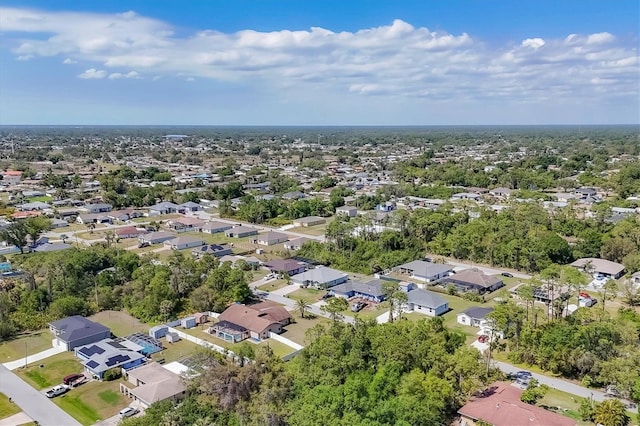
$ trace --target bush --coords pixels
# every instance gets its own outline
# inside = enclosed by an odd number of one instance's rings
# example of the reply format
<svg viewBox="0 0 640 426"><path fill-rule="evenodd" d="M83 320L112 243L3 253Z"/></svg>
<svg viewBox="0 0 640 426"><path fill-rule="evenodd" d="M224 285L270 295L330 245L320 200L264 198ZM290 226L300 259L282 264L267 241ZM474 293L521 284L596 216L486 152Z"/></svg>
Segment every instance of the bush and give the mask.
<svg viewBox="0 0 640 426"><path fill-rule="evenodd" d="M122 377L122 370L119 368L114 368L108 370L104 372L103 376L103 380L106 381L111 381L116 380Z"/></svg>

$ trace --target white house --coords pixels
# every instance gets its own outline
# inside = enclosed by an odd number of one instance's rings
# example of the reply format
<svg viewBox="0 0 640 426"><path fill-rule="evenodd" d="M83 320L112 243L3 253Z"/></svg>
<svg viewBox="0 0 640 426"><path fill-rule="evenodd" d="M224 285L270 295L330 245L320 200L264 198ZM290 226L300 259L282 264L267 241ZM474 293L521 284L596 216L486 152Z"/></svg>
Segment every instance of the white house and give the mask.
<svg viewBox="0 0 640 426"><path fill-rule="evenodd" d="M256 243L260 245L270 246L274 245L288 241L288 236L285 234L271 231L260 235L256 237Z"/></svg>
<svg viewBox="0 0 640 426"><path fill-rule="evenodd" d="M356 216L358 211L356 207L350 206L340 206L342 207L337 207L335 211L336 216L350 217L354 217Z"/></svg>
<svg viewBox="0 0 640 426"><path fill-rule="evenodd" d="M174 250L180 250L189 248L198 247L204 245L204 241L199 238L186 235L182 236L168 240L163 242L164 246L169 247Z"/></svg>
<svg viewBox="0 0 640 426"><path fill-rule="evenodd" d="M448 301L442 297L435 293L421 289L414 289L407 293L408 300L407 305L407 310L420 313L429 316L438 316L444 314L449 310Z"/></svg>
<svg viewBox="0 0 640 426"><path fill-rule="evenodd" d="M431 282L448 276L453 270L452 266L445 264L439 264L420 260L416 260L411 262L406 263L395 268L397 270L401 273L407 274L418 281Z"/></svg>
<svg viewBox="0 0 640 426"><path fill-rule="evenodd" d="M471 307L462 312L457 314L457 323L466 326L481 327L482 322L486 320L487 315L493 311L493 308L475 307Z"/></svg>

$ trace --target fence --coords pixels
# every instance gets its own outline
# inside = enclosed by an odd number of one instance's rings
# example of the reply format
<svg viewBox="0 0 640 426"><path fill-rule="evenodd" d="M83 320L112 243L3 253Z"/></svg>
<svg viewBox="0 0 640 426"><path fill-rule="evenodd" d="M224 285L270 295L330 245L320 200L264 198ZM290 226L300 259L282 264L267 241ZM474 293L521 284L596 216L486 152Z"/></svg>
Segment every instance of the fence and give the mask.
<svg viewBox="0 0 640 426"><path fill-rule="evenodd" d="M301 345L275 333L271 332L270 331L269 336L269 337L286 345L291 347L297 351L304 349L305 348Z"/></svg>
<svg viewBox="0 0 640 426"><path fill-rule="evenodd" d="M181 331L170 326L168 329L169 332L177 333L180 338L194 343L206 348L211 349L226 356L227 357L233 359L235 362L240 363L240 358L232 351L212 343L196 337ZM253 361L245 357L244 363L249 363Z"/></svg>

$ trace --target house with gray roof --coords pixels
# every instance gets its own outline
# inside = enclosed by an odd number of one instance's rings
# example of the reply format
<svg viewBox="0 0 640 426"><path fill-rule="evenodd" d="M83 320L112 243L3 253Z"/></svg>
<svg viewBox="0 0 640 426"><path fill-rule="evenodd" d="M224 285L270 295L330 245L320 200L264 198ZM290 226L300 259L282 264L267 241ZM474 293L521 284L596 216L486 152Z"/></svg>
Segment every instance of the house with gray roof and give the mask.
<svg viewBox="0 0 640 426"><path fill-rule="evenodd" d="M184 213L195 212L201 211L205 209L199 204L191 201L187 202L179 205L178 207L184 211Z"/></svg>
<svg viewBox="0 0 640 426"><path fill-rule="evenodd" d="M123 339L118 341L108 338L97 342L74 348L75 355L79 358L83 365L86 372L101 379L106 371L115 368L121 368L125 370L129 370L145 363L147 357L142 353L144 347L128 340Z"/></svg>
<svg viewBox="0 0 640 426"><path fill-rule="evenodd" d="M292 282L303 287L329 288L347 281L349 276L344 272L327 267L321 266L317 267L291 277Z"/></svg>
<svg viewBox="0 0 640 426"><path fill-rule="evenodd" d="M259 235L256 239L256 243L260 245L270 246L285 242L289 240L287 235L279 232L272 231Z"/></svg>
<svg viewBox="0 0 640 426"><path fill-rule="evenodd" d="M622 264L604 259L596 258L580 258L569 265L588 273L593 274L598 274L608 278L616 279L622 276L624 273L625 268Z"/></svg>
<svg viewBox="0 0 640 426"><path fill-rule="evenodd" d="M58 242L59 243L52 243L46 242L48 243L41 244L36 247L33 251L36 252L51 252L70 249L73 247L70 244Z"/></svg>
<svg viewBox="0 0 640 426"><path fill-rule="evenodd" d="M474 268L466 269L455 274L447 277L442 281L442 285L446 285L451 284L455 286L458 291L474 291L480 294L494 291L504 286L503 280L497 277L498 276L489 275L478 269Z"/></svg>
<svg viewBox="0 0 640 426"><path fill-rule="evenodd" d="M407 293L408 300L407 303L407 310L420 313L432 317L441 315L449 311L448 301L436 293L421 289L413 289Z"/></svg>
<svg viewBox="0 0 640 426"><path fill-rule="evenodd" d="M149 207L149 216L153 216L165 214L170 214L178 212L181 208L177 204L170 202L162 202Z"/></svg>
<svg viewBox="0 0 640 426"><path fill-rule="evenodd" d="M90 214L105 213L110 212L113 208L111 204L99 203L95 203L97 204L89 204L84 206L80 208L80 210Z"/></svg>
<svg viewBox="0 0 640 426"><path fill-rule="evenodd" d="M180 250L190 248L203 246L204 242L202 239L187 235L177 237L163 242L164 246L168 247L174 250Z"/></svg>
<svg viewBox="0 0 640 426"><path fill-rule="evenodd" d="M411 262L406 263L395 268L394 269L400 273L409 275L412 278L424 282L432 282L448 276L453 270L453 266L446 264L441 264L420 260L416 260Z"/></svg>
<svg viewBox="0 0 640 426"><path fill-rule="evenodd" d="M493 312L493 308L483 307L471 307L462 312L457 314L457 323L468 326L480 327L486 320L488 314Z"/></svg>
<svg viewBox="0 0 640 426"><path fill-rule="evenodd" d="M162 231L152 232L147 234L141 235L138 238L139 242L142 243L148 242L150 244L155 244L164 243L164 242L175 238L176 234L168 232Z"/></svg>
<svg viewBox="0 0 640 426"><path fill-rule="evenodd" d="M258 229L256 228L245 226L237 226L232 228L225 231L225 236L232 238L241 238L258 234Z"/></svg>
<svg viewBox="0 0 640 426"><path fill-rule="evenodd" d="M221 233L230 229L233 228L233 225L226 223L222 222L212 221L213 222L208 222L202 225L200 231L204 233L210 234Z"/></svg>
<svg viewBox="0 0 640 426"><path fill-rule="evenodd" d="M383 285L385 281L379 279L375 279L365 283L359 281L349 280L343 283L331 287L329 293L337 297L348 299L352 297L357 297L365 299L372 302L379 303L385 299L385 295L383 291Z"/></svg>
<svg viewBox="0 0 640 426"><path fill-rule="evenodd" d="M110 337L111 333L110 329L101 324L91 321L84 317L77 315L64 318L50 323L49 328L51 332L55 337L53 344L55 346L63 346L69 351L77 347L99 341Z"/></svg>

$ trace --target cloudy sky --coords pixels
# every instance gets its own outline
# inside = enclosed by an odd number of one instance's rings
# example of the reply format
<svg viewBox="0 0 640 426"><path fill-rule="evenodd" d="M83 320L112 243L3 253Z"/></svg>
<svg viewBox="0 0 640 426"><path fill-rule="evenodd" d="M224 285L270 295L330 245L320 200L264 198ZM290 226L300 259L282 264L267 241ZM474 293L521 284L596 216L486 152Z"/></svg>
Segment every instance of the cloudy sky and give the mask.
<svg viewBox="0 0 640 426"><path fill-rule="evenodd" d="M202 1L152 0L95 2L58 0L3 0L0 10L0 124L191 124L214 125L393 125L498 124L635 124L640 122L639 3L635 0L408 1L366 0L252 0Z"/></svg>

